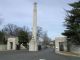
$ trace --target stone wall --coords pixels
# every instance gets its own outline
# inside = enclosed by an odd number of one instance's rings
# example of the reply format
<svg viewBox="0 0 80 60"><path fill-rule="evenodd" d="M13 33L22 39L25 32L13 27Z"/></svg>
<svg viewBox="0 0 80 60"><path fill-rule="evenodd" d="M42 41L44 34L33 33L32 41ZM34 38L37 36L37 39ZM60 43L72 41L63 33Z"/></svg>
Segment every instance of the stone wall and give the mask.
<svg viewBox="0 0 80 60"><path fill-rule="evenodd" d="M0 44L0 51L6 51L7 49L7 45Z"/></svg>
<svg viewBox="0 0 80 60"><path fill-rule="evenodd" d="M80 45L71 45L70 48L70 52L71 52L75 53L80 54Z"/></svg>

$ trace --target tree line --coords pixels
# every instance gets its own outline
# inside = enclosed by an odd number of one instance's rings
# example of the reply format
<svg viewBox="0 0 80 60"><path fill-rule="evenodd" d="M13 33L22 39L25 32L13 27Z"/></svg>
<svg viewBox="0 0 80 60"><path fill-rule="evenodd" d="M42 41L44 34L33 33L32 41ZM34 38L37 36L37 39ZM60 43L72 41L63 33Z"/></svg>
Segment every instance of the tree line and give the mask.
<svg viewBox="0 0 80 60"><path fill-rule="evenodd" d="M32 30L31 32L29 28L24 26L22 27L20 27L16 25L12 24L8 24L4 26L0 31L0 44L7 44L7 39L10 37L18 37L19 41L18 40L19 44L19 45L23 44L23 46L27 47L30 40L31 40L32 36ZM37 27L37 39L42 38L43 40L43 44L47 45L48 44L49 44L50 39L47 34L47 32L43 31L42 27Z"/></svg>

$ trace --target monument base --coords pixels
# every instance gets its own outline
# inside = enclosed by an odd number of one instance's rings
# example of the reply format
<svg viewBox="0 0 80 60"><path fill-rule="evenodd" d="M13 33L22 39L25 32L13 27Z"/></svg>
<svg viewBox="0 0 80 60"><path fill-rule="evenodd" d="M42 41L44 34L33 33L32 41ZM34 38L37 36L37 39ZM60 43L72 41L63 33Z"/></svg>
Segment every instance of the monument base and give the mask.
<svg viewBox="0 0 80 60"><path fill-rule="evenodd" d="M38 51L37 41L36 43L36 41L32 39L29 43L29 51Z"/></svg>

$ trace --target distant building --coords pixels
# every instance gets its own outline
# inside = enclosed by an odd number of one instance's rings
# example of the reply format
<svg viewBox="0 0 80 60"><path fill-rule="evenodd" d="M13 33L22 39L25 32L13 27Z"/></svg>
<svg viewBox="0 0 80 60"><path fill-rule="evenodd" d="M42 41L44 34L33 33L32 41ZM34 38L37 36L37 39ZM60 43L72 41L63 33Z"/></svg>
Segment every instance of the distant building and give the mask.
<svg viewBox="0 0 80 60"><path fill-rule="evenodd" d="M49 44L50 47L54 48L55 45L55 41L50 41Z"/></svg>

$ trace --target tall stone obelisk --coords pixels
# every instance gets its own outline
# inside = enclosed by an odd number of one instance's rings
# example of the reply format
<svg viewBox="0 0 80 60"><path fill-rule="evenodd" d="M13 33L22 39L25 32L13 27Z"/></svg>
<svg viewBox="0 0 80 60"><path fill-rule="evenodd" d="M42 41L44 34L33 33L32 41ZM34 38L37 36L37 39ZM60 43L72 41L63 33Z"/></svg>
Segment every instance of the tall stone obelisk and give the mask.
<svg viewBox="0 0 80 60"><path fill-rule="evenodd" d="M29 51L38 51L37 38L37 1L35 0L33 10L33 21L32 34L32 38L30 42L29 43Z"/></svg>

